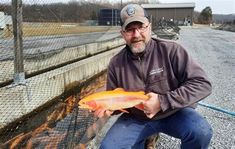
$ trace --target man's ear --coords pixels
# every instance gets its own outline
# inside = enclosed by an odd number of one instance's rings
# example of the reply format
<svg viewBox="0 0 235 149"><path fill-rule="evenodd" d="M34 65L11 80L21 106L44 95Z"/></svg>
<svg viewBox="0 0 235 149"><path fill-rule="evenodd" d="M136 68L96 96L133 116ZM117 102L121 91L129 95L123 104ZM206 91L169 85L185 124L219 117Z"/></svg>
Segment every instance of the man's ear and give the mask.
<svg viewBox="0 0 235 149"><path fill-rule="evenodd" d="M122 34L124 34L122 29L121 28L120 32L123 37L124 35Z"/></svg>
<svg viewBox="0 0 235 149"><path fill-rule="evenodd" d="M152 23L149 23L150 29L152 32Z"/></svg>

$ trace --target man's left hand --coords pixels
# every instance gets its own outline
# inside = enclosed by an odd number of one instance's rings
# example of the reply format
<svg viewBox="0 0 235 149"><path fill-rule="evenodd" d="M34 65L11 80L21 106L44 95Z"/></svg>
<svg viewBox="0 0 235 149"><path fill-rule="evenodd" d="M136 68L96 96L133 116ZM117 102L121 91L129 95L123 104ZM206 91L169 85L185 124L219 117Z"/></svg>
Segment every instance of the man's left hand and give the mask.
<svg viewBox="0 0 235 149"><path fill-rule="evenodd" d="M158 97L158 94L151 92L146 95L149 96L149 99L144 102L143 101L144 110L143 110L147 117L150 118L154 117L161 109L160 105L160 101Z"/></svg>

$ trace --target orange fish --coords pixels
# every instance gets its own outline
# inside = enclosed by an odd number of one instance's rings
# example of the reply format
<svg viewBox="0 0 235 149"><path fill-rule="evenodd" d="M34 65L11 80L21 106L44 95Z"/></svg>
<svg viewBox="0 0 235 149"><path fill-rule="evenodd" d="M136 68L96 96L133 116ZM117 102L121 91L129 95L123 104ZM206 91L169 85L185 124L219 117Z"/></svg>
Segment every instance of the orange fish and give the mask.
<svg viewBox="0 0 235 149"><path fill-rule="evenodd" d="M124 112L128 112L122 109L124 109L128 108L135 107L139 109L143 110L143 106L142 103L149 98L143 91L135 92L128 92L121 88L117 88L117 89L110 91L104 91L96 93L95 93L84 98L79 101L79 108L85 108L94 111L100 108L101 108L114 111L117 110L123 111Z"/></svg>

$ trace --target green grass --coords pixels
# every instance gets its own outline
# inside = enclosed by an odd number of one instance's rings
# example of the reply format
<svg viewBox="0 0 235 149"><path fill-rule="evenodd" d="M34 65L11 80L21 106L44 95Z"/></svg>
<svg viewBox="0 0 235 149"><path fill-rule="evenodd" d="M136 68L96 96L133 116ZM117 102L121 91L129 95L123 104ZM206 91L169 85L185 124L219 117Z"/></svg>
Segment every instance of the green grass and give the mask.
<svg viewBox="0 0 235 149"><path fill-rule="evenodd" d="M110 26L80 26L79 24L71 23L23 23L23 35L24 37L35 36L41 36L56 35L75 34L93 32L99 32L106 31L110 29ZM10 28L10 30L5 29L4 32L4 37L13 37L12 30L13 30L11 25Z"/></svg>

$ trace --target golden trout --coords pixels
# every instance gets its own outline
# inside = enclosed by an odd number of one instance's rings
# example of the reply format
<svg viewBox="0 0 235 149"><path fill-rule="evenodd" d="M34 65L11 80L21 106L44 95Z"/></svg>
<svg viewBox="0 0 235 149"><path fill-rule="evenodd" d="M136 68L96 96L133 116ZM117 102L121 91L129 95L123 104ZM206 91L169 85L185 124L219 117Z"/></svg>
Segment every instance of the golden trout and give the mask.
<svg viewBox="0 0 235 149"><path fill-rule="evenodd" d="M121 88L117 88L117 89L110 91L104 91L96 93L95 93L84 98L79 101L79 108L85 108L94 111L100 108L101 108L114 111L116 110L120 110L126 112L124 109L128 108L135 107L139 109L143 110L143 108L142 103L149 98L143 91L136 92L132 92L126 91L125 90Z"/></svg>

